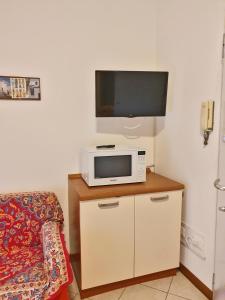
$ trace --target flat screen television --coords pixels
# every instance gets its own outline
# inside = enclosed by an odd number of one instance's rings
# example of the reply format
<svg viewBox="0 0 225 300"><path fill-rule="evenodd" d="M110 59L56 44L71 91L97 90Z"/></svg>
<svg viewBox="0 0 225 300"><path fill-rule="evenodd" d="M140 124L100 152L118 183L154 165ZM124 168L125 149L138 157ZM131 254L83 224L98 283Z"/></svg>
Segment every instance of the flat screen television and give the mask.
<svg viewBox="0 0 225 300"><path fill-rule="evenodd" d="M168 72L154 71L116 71L96 70L95 73L96 101L96 117L127 117L150 116L165 116L166 109L168 78Z"/></svg>

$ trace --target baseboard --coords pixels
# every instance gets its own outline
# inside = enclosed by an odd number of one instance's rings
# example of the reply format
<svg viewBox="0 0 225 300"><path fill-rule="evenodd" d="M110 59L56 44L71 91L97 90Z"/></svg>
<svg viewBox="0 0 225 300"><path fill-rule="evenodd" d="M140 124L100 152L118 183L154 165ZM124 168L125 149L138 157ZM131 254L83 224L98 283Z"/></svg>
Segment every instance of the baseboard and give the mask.
<svg viewBox="0 0 225 300"><path fill-rule="evenodd" d="M212 290L211 290L195 276L191 271L187 269L184 265L180 264L180 269L181 273L191 281L193 285L194 285L210 300L214 299L213 298L213 294Z"/></svg>
<svg viewBox="0 0 225 300"><path fill-rule="evenodd" d="M166 277L175 276L176 274L177 269L175 268L176 269L172 269L159 272L146 275L128 279L126 280L121 281L108 284L91 288L83 290L82 291L78 285L78 287L80 291L80 295L81 299L87 298L103 293L111 291L115 289L117 289L127 287L133 285L138 284L152 280L158 279Z"/></svg>

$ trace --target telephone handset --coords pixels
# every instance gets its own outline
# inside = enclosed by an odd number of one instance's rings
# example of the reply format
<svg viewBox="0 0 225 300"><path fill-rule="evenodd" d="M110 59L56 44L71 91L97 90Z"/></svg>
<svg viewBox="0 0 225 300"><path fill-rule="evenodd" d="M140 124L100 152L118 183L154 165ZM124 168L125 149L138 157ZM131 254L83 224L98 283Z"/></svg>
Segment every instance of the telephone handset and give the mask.
<svg viewBox="0 0 225 300"><path fill-rule="evenodd" d="M214 105L214 101L207 101L202 103L201 118L201 129L204 131L212 131L213 129L213 121Z"/></svg>
<svg viewBox="0 0 225 300"><path fill-rule="evenodd" d="M201 129L203 132L204 141L204 145L206 145L208 144L209 134L212 130L213 132L214 114L214 101L205 101L207 102L203 102L201 108Z"/></svg>

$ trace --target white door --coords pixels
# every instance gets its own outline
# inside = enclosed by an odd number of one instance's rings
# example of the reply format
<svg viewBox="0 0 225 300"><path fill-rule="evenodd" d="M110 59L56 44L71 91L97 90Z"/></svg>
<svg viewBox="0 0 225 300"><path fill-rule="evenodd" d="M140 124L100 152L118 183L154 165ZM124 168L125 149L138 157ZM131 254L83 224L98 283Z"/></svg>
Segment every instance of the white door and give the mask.
<svg viewBox="0 0 225 300"><path fill-rule="evenodd" d="M172 192L154 193L135 196L135 276L140 276L179 267L180 249L180 237L181 217L182 195L182 191L174 191Z"/></svg>
<svg viewBox="0 0 225 300"><path fill-rule="evenodd" d="M225 64L223 64L222 101L221 109L220 140L219 158L218 179L214 182L215 186L218 190L217 199L217 213L216 236L216 242L215 265L214 292L214 300L225 300Z"/></svg>
<svg viewBox="0 0 225 300"><path fill-rule="evenodd" d="M80 221L81 243L81 273L82 289L85 289L114 282L127 279L133 277L134 245L134 196L130 196L126 197L122 197L85 201L80 201Z"/></svg>

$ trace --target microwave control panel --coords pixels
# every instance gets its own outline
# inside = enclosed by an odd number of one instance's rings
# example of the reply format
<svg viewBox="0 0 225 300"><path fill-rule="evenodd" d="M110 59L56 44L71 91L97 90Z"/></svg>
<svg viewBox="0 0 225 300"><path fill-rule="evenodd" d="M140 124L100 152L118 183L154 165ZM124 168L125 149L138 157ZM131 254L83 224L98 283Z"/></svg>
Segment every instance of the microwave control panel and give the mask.
<svg viewBox="0 0 225 300"><path fill-rule="evenodd" d="M142 150L140 151L138 151L138 166L137 171L138 175L137 173L138 178L145 181L146 179L146 159L145 157L146 151Z"/></svg>

